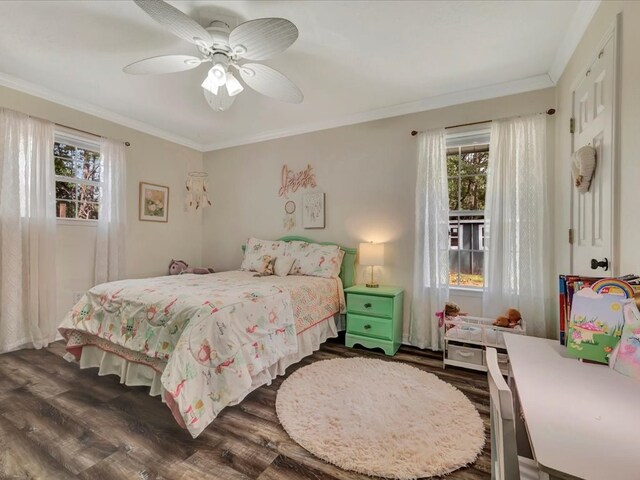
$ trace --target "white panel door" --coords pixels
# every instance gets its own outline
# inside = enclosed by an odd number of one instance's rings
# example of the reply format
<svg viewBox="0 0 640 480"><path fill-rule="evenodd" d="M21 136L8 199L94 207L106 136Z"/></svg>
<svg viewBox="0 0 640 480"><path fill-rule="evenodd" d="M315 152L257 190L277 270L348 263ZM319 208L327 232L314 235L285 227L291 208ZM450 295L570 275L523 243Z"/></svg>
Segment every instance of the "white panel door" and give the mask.
<svg viewBox="0 0 640 480"><path fill-rule="evenodd" d="M616 85L615 76L616 60L615 35L611 35L603 48L599 50L594 60L573 92L573 114L575 131L573 135L573 152L586 145L592 145L596 150L596 168L589 191L585 193L578 193L576 188L572 186L572 226L573 232L572 255L572 273L581 275L602 276L609 276L617 273L617 267L614 263L614 201L616 190L614 175L614 145L615 91Z"/></svg>

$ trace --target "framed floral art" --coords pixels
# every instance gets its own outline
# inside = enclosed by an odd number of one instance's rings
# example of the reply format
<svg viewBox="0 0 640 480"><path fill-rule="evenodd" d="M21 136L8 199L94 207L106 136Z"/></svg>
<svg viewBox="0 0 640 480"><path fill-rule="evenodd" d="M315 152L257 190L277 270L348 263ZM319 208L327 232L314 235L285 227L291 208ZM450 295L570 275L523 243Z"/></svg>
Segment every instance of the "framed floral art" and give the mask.
<svg viewBox="0 0 640 480"><path fill-rule="evenodd" d="M169 187L144 182L140 182L139 199L139 221L168 222L169 194Z"/></svg>

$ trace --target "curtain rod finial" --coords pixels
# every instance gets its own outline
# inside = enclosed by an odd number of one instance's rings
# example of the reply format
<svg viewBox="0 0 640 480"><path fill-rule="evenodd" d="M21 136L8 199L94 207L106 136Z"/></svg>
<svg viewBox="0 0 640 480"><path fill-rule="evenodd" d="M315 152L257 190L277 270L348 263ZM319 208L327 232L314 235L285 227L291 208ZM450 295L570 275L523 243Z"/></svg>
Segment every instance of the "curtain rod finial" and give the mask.
<svg viewBox="0 0 640 480"><path fill-rule="evenodd" d="M411 134L412 136L416 136L418 132L414 130L411 132Z"/></svg>
<svg viewBox="0 0 640 480"><path fill-rule="evenodd" d="M128 147L131 145L130 142L126 141L125 143L124 141L124 145Z"/></svg>
<svg viewBox="0 0 640 480"><path fill-rule="evenodd" d="M545 112L549 115L554 115L556 113L556 109L552 108L550 109L549 109Z"/></svg>

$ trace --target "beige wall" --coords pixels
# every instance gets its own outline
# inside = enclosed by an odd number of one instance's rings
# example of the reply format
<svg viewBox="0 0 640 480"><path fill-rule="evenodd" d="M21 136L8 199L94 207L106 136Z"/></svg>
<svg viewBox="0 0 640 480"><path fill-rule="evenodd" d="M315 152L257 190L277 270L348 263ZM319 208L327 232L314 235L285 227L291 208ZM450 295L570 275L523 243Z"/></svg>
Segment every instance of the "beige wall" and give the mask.
<svg viewBox="0 0 640 480"><path fill-rule="evenodd" d="M617 13L622 11L621 47L619 60L621 77L619 84L620 152L618 160L619 170L620 217L619 239L619 269L622 274L640 272L640 230L637 219L637 207L640 203L640 162L637 155L640 150L639 120L640 116L640 56L638 52L640 45L640 1L604 1L596 13L558 83L556 88L558 110L557 129L555 181L557 213L555 225L556 239L556 273L569 272L569 247L566 230L570 227L570 170L571 138L568 128L572 107L571 90L578 78L584 75L589 62L593 59L605 36L615 22Z"/></svg>
<svg viewBox="0 0 640 480"><path fill-rule="evenodd" d="M131 142L131 146L127 148L127 208L128 212L127 251L127 276L132 277L156 276L165 273L171 258L179 258L197 266L201 263L202 241L202 220L200 214L185 213L183 209L184 180L188 171L202 168L202 153L77 111L45 100L0 86L0 106L92 132L102 136ZM57 268L58 272L58 313L61 318L71 306L73 292L86 290L93 285L93 265L95 250L95 226L70 226L60 224L58 228ZM170 186L169 220L167 224L138 221L138 185L141 180Z"/></svg>
<svg viewBox="0 0 640 480"><path fill-rule="evenodd" d="M537 91L333 129L206 153L204 157L205 170L209 172L214 206L204 213L203 246L203 263L221 270L237 269L241 262L240 245L250 236L272 239L288 234L304 235L320 241L332 241L352 247L363 241L386 242L385 264L380 273L381 283L398 285L405 288L405 334L408 324L413 268L414 230L414 199L416 164L416 139L410 136L410 130L419 130L543 111L556 105L554 88ZM297 172L309 164L314 168L319 190L326 192L326 229L305 231L301 225L302 190L290 196L297 204L297 226L288 233L283 227L285 199L278 197L281 167L285 164ZM479 314L481 303L477 296L453 296L468 312ZM549 145L553 146L553 119L550 119Z"/></svg>

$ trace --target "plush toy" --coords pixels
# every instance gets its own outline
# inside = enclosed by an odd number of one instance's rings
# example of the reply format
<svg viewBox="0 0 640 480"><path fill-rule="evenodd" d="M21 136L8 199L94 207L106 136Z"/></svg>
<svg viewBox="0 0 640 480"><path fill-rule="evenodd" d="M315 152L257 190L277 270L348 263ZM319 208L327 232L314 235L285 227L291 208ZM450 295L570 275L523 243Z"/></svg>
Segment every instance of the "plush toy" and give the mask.
<svg viewBox="0 0 640 480"><path fill-rule="evenodd" d="M506 316L499 316L492 324L499 327L508 328L513 328L520 324L522 318L520 312L516 309L510 308L507 312Z"/></svg>
<svg viewBox="0 0 640 480"><path fill-rule="evenodd" d="M465 316L468 313L461 313L460 308L456 303L450 301L445 303L444 315L447 317Z"/></svg>
<svg viewBox="0 0 640 480"><path fill-rule="evenodd" d="M172 258L169 268L169 275L175 275L191 273L196 274L204 274L215 273L212 268L207 268L189 267L187 263L181 260L173 260Z"/></svg>

